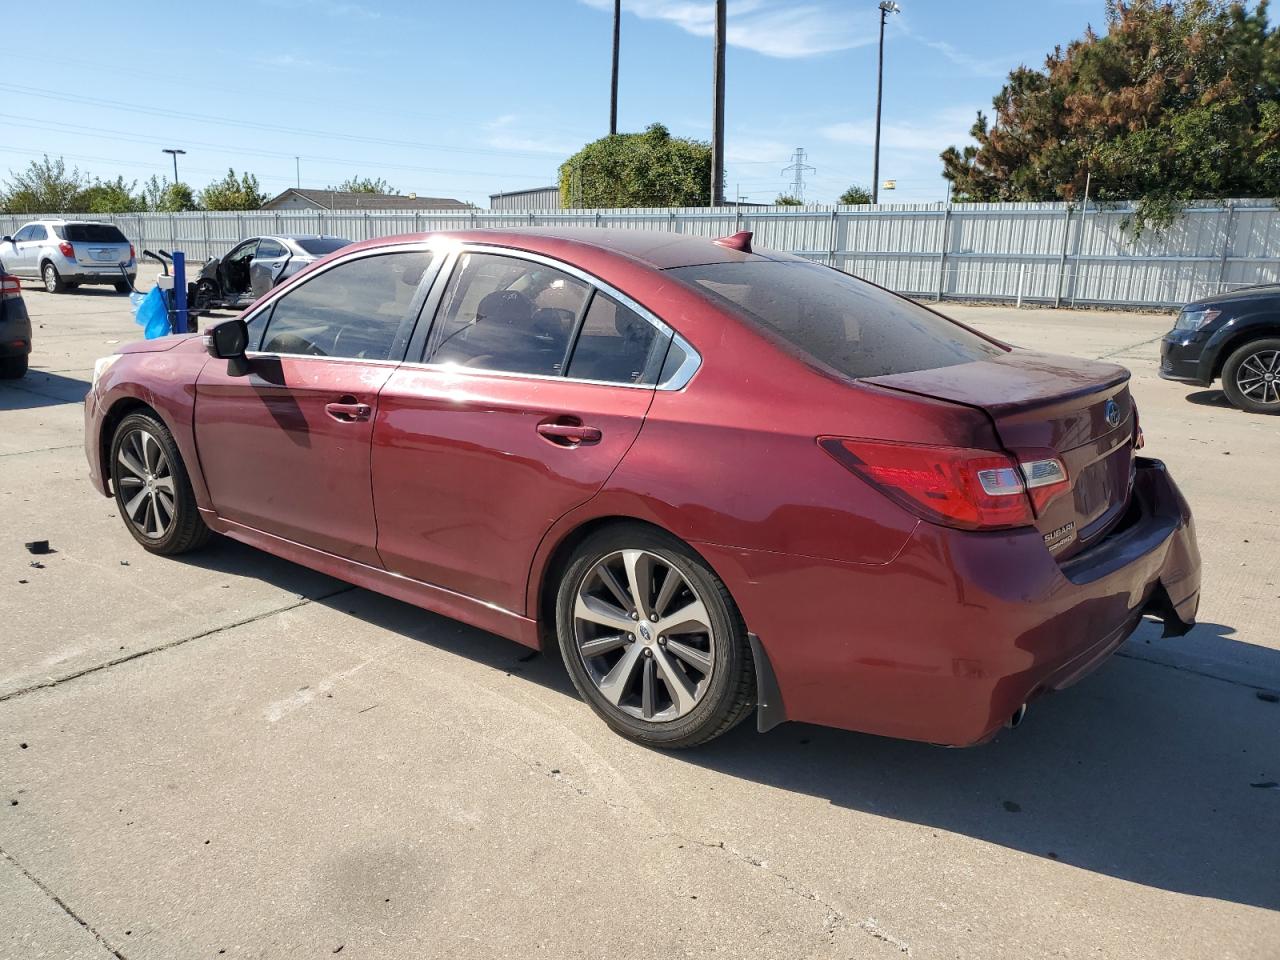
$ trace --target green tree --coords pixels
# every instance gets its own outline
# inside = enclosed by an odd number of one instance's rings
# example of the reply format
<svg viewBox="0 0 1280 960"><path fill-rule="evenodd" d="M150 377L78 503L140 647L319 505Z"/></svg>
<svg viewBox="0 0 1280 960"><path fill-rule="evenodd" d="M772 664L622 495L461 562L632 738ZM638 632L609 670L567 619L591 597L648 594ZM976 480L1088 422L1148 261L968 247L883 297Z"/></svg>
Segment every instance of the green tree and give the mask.
<svg viewBox="0 0 1280 960"><path fill-rule="evenodd" d="M351 177L336 186L329 186L325 188L331 191L363 193L386 195L399 195L400 190L381 178Z"/></svg>
<svg viewBox="0 0 1280 960"><path fill-rule="evenodd" d="M977 144L943 151L944 176L953 182L957 200L1076 200L1083 195L1087 175L1097 200L1137 200L1137 224L1166 225L1191 200L1280 194L1280 35L1267 25L1268 0L1260 0L1251 12L1243 3L1215 0L1107 0L1107 32L1101 36L1088 29L1082 37L1048 55L1042 70L1017 67L993 101L994 120L980 112L970 133Z"/></svg>
<svg viewBox="0 0 1280 960"><path fill-rule="evenodd" d="M77 168L67 171L63 158L52 159L46 154L41 161L32 161L23 172L10 171L10 177L0 192L0 204L5 212L27 214L41 213L45 214L77 212L81 194L89 184Z"/></svg>
<svg viewBox="0 0 1280 960"><path fill-rule="evenodd" d="M870 204L873 202L870 190L855 183L849 187L839 196L839 204L855 205Z"/></svg>
<svg viewBox="0 0 1280 960"><path fill-rule="evenodd" d="M141 194L136 192L137 181L126 184L122 177L118 177L113 181L95 180L90 186L83 190L77 201L76 210L94 213L116 213L139 212L147 209L146 198Z"/></svg>
<svg viewBox="0 0 1280 960"><path fill-rule="evenodd" d="M209 184L200 194L200 205L206 210L258 210L269 197L261 191L257 177L245 171L238 179L234 169L229 168L226 176Z"/></svg>
<svg viewBox="0 0 1280 960"><path fill-rule="evenodd" d="M803 201L799 198L790 194L779 194L774 201L774 205L785 206L803 206Z"/></svg>
<svg viewBox="0 0 1280 960"><path fill-rule="evenodd" d="M643 133L617 134L588 143L559 167L559 187L564 206L623 207L706 206L710 201L711 153L709 143L671 136L666 126L652 123Z"/></svg>
<svg viewBox="0 0 1280 960"><path fill-rule="evenodd" d="M155 205L149 208L159 212L181 212L198 210L199 207L191 187L183 182L170 184L166 183L157 197Z"/></svg>

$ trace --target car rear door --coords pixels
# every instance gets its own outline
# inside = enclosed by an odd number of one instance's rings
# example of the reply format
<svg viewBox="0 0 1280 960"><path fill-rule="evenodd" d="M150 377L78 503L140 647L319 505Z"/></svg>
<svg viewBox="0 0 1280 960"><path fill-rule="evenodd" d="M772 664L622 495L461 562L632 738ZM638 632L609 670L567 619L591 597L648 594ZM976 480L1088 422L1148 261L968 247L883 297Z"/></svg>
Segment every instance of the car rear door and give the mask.
<svg viewBox="0 0 1280 960"><path fill-rule="evenodd" d="M196 384L195 431L203 475L218 517L366 564L379 565L370 478L370 442L380 391L401 358L421 302L418 291L434 257L427 249L409 248L359 255L337 262L250 316L249 374L233 376L227 361L213 360L205 365Z"/></svg>
<svg viewBox="0 0 1280 960"><path fill-rule="evenodd" d="M422 363L406 363L389 378L380 395L372 454L374 495L379 527L378 551L388 569L521 614L532 554L553 522L597 493L633 442L642 425L671 336L670 329L615 291L605 291L571 267L530 255L469 249L456 256L447 283L441 283L429 336L421 329L409 351Z"/></svg>
<svg viewBox="0 0 1280 960"><path fill-rule="evenodd" d="M249 266L250 286L250 294L255 299L265 295L275 284L284 271L289 262L291 254L283 243L273 238L261 238Z"/></svg>

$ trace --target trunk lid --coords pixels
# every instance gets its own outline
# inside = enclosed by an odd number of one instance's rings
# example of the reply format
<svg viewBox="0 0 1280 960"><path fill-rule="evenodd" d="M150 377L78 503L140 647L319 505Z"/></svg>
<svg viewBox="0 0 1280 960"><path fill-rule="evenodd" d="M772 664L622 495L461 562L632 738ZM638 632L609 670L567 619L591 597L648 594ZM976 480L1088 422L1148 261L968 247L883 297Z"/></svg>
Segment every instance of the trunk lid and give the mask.
<svg viewBox="0 0 1280 960"><path fill-rule="evenodd" d="M988 414L1005 449L1021 462L1056 456L1066 468L1070 488L1037 511L1036 524L1056 559L1066 559L1106 533L1122 517L1129 499L1133 476L1135 416L1129 389L1129 370L1114 364L1016 349L992 359L928 370L870 378L866 383L974 407Z"/></svg>

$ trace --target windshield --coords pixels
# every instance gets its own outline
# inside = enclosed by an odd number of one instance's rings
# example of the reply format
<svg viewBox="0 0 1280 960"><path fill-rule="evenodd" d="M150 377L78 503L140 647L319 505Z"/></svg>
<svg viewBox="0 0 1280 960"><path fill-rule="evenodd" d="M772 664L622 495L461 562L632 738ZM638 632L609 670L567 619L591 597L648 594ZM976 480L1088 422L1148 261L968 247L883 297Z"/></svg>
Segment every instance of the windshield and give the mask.
<svg viewBox="0 0 1280 960"><path fill-rule="evenodd" d="M834 269L814 263L758 261L707 264L669 269L668 273L839 372L855 379L944 367L990 358L1004 352L1000 347L920 305Z"/></svg>
<svg viewBox="0 0 1280 960"><path fill-rule="evenodd" d="M81 223L83 224L67 224L54 228L61 238L69 242L98 243L128 243L127 237L116 227L109 224Z"/></svg>
<svg viewBox="0 0 1280 960"><path fill-rule="evenodd" d="M339 238L305 238L292 241L305 252L315 256L323 256L349 245L352 241Z"/></svg>

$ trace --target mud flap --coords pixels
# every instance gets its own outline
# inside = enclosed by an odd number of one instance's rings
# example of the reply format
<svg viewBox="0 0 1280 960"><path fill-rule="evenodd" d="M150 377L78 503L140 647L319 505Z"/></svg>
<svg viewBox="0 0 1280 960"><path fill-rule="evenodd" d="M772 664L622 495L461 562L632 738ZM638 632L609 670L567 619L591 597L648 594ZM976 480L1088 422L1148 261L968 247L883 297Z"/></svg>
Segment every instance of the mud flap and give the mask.
<svg viewBox="0 0 1280 960"><path fill-rule="evenodd" d="M1142 610L1143 616L1151 616L1162 621L1163 625L1162 638L1179 637L1189 632L1194 625L1194 621L1189 622L1185 621L1180 617L1163 584L1159 583Z"/></svg>
<svg viewBox="0 0 1280 960"><path fill-rule="evenodd" d="M752 633L747 633L754 660L757 691L757 732L765 732L785 721L786 717L781 695L775 675L767 655L757 636Z"/></svg>

